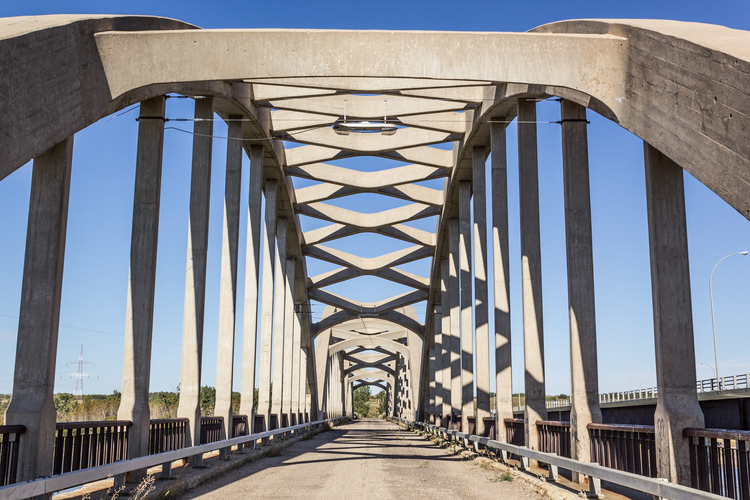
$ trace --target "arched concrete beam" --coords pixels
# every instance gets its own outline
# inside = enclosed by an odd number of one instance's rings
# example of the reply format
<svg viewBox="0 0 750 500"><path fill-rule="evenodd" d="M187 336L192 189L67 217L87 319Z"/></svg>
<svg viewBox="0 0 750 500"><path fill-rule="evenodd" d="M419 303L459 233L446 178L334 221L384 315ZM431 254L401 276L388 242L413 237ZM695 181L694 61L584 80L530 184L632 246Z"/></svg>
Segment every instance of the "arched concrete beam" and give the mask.
<svg viewBox="0 0 750 500"><path fill-rule="evenodd" d="M360 346L369 348L380 347L392 352L398 352L405 356L409 356L409 348L403 344L390 340L384 339L380 339L376 336L363 336L360 338L347 340L334 344L329 347L329 356L346 349Z"/></svg>
<svg viewBox="0 0 750 500"><path fill-rule="evenodd" d="M351 377L347 378L347 382L355 382L359 380L368 379L372 378L386 382L389 380L389 375L381 370L374 370L364 371Z"/></svg>
<svg viewBox="0 0 750 500"><path fill-rule="evenodd" d="M407 315L400 311L389 311L378 316L417 334L420 338L424 339L424 326L416 320L416 315ZM326 317L320 321L312 325L313 338L317 336L322 332L338 325L355 319L359 319L358 315L346 310L340 310Z"/></svg>

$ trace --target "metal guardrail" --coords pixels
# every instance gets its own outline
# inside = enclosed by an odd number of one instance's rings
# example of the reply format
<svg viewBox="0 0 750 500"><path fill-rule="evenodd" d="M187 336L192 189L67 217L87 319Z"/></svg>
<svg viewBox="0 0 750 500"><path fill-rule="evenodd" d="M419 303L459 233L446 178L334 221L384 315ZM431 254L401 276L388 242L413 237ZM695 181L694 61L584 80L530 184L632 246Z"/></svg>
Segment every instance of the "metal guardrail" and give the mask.
<svg viewBox="0 0 750 500"><path fill-rule="evenodd" d="M56 424L53 467L53 474L59 474L109 464L127 458L128 428L132 426L132 421L92 421L90 422L65 422Z"/></svg>
<svg viewBox="0 0 750 500"><path fill-rule="evenodd" d="M213 451L263 439L297 430L311 430L329 423L341 420L346 417L338 417L299 425L287 428L244 436L152 455L117 462L50 477L0 487L0 500L22 500L52 493L111 477L121 477L128 472L145 469Z"/></svg>
<svg viewBox="0 0 750 500"><path fill-rule="evenodd" d="M0 426L0 487L15 482L16 477L20 435L26 432L26 427L22 425L9 425L5 426Z"/></svg>
<svg viewBox="0 0 750 500"><path fill-rule="evenodd" d="M735 499L750 499L750 445L750 431L734 431L718 429L685 429L683 435L689 439L691 464L691 479L693 487L709 492Z"/></svg>
<svg viewBox="0 0 750 500"><path fill-rule="evenodd" d="M466 446L472 441L476 449L480 445L498 451L500 456L506 461L508 453L521 457L521 466L527 468L529 459L545 463L550 467L550 480L556 478L558 468L578 472L589 477L589 481L591 493L601 495L601 481L606 481L646 493L653 496L675 500L725 500L725 497L684 486L670 483L663 480L646 477L610 468L594 463L583 462L553 454L530 449L525 447L497 441L488 438L463 433L429 424L398 418L392 419L412 428L421 428L431 433L439 433L457 440L463 440Z"/></svg>

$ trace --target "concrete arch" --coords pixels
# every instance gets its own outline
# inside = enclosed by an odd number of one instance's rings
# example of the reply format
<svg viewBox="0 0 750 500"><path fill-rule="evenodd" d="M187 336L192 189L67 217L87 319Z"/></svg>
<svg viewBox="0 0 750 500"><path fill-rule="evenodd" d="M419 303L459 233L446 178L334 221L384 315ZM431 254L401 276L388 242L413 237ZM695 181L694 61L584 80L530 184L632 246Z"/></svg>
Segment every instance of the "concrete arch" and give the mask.
<svg viewBox="0 0 750 500"><path fill-rule="evenodd" d="M380 339L376 336L361 336L361 338L352 339L339 342L330 346L328 355L330 356L345 349L362 346L367 347L379 347L392 352L397 352L405 356L409 356L409 348L403 344L392 340Z"/></svg>

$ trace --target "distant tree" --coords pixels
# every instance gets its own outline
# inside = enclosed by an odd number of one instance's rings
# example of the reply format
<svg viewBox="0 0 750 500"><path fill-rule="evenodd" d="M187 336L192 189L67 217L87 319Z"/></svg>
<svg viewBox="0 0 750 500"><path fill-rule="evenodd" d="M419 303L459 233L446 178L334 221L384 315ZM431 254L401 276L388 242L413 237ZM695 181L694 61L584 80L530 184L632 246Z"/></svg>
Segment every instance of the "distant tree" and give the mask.
<svg viewBox="0 0 750 500"><path fill-rule="evenodd" d="M216 391L214 387L205 386L201 387L199 399L200 401L201 412L203 416L209 416L213 415L214 410L215 406L216 396Z"/></svg>
<svg viewBox="0 0 750 500"><path fill-rule="evenodd" d="M362 386L354 390L353 395L353 411L357 413L361 417L366 417L369 415L369 411L370 407L369 403L371 392L370 385L365 385L367 386Z"/></svg>
<svg viewBox="0 0 750 500"><path fill-rule="evenodd" d="M385 391L382 391L377 394L378 404L378 410L379 414L386 414L387 408L387 396Z"/></svg>
<svg viewBox="0 0 750 500"><path fill-rule="evenodd" d="M74 395L69 393L58 393L53 396L57 417L57 421L65 421L66 417L77 407L78 403Z"/></svg>

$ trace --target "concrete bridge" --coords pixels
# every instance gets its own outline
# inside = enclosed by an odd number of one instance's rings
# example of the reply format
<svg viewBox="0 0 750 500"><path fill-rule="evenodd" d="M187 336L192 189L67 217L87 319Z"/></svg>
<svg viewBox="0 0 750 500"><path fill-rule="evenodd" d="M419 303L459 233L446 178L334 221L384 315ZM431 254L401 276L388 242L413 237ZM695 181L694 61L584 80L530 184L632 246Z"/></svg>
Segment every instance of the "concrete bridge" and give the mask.
<svg viewBox="0 0 750 500"><path fill-rule="evenodd" d="M174 20L148 17L47 16L0 19L0 180L34 159L13 394L6 416L5 447L16 442L17 462L11 482L27 484L0 488L2 499L55 491L53 472L57 437L53 393L73 143L76 132L137 102L140 106L121 403L117 418L127 430L122 462L95 461L103 472L138 475L145 465L182 457L199 466L203 450L227 448L352 413L352 387L372 383L387 390L390 417L438 425L424 429L483 446L512 446L511 453L558 467L540 432L551 433L546 424L537 144L536 101L551 98L560 99L569 299L572 388L569 431L554 434L566 443L574 482L597 479L591 464L601 416L598 384L586 113L599 113L644 141L658 398L651 437L653 475L675 483L727 495L695 461L700 452L715 460L703 439L746 442L745 435L707 432L697 396L683 180L684 169L746 217L750 217L750 145L746 115L750 105L750 34L718 26L666 21L569 21L545 25L526 33L380 32L265 30L205 30ZM182 440L153 452L155 429L148 408L162 158L167 98L175 94L195 99L179 414L169 431ZM209 193L215 113L228 123L224 211L222 241L215 441L208 444L199 405L205 305ZM506 126L517 119L522 268L525 407L522 422L512 418L507 192L506 153ZM407 293L366 304L326 291L328 286L362 276L375 276L410 288ZM360 233L374 233L409 243L408 248L368 259L325 244ZM367 192L408 201L405 206L367 215L333 206L326 200ZM409 164L364 174L325 162L371 155ZM231 411L234 349L242 350L240 424ZM245 290L238 290L239 240L247 239ZM430 259L430 276L417 276L398 267L420 259ZM311 277L306 270L309 257L332 263L337 269ZM303 233L300 214L330 223ZM437 216L434 232L417 229L410 222ZM321 321L312 321L311 300L327 305ZM247 234L239 234L240 210L248 210ZM240 179L243 154L250 160L249 179ZM310 179L316 183L296 190L291 178ZM490 408L490 378L495 377L496 407ZM248 184L249 206L240 207L240 192ZM495 365L490 367L489 338L494 335ZM414 304L425 305L427 313L421 322ZM235 331L242 328L242 346L234 346ZM244 317L237 318L237 300L244 300ZM492 197L492 220L486 217L487 196ZM670 490L687 496L700 494L687 488ZM423 183L442 178L442 190ZM259 389L257 414L253 414L255 386ZM488 158L492 185L484 185ZM495 304L488 304L489 286L494 288ZM105 436L98 422L92 435Z"/></svg>

